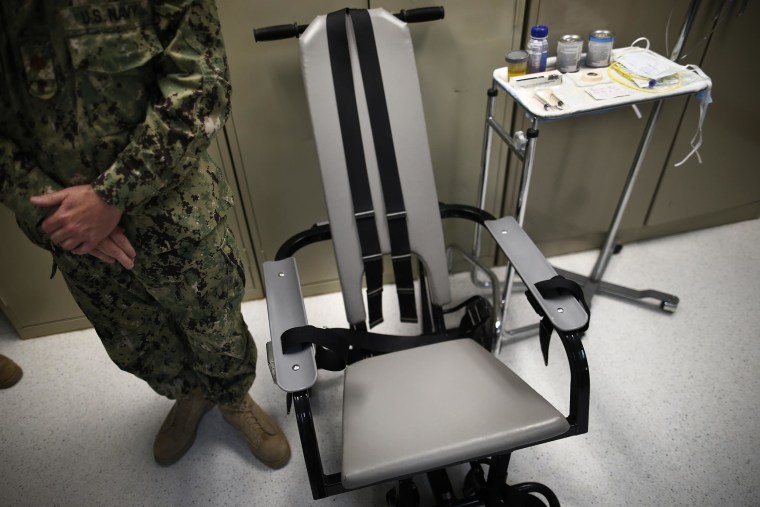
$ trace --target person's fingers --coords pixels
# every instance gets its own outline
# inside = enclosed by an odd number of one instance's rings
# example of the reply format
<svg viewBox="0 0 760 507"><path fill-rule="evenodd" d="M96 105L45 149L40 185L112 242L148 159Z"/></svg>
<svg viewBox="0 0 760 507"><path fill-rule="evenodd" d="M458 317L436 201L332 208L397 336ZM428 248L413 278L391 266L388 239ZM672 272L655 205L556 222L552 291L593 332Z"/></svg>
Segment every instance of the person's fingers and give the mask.
<svg viewBox="0 0 760 507"><path fill-rule="evenodd" d="M61 219L57 212L60 205L69 193L67 189L55 192L33 196L30 197L30 201L34 206L43 207L56 208L49 211L47 216L40 225L40 229L45 233L49 235L61 227Z"/></svg>
<svg viewBox="0 0 760 507"><path fill-rule="evenodd" d="M134 261L129 255L113 241L109 237L100 242L97 248L100 252L111 257L121 264L124 267L131 270L134 266Z"/></svg>
<svg viewBox="0 0 760 507"><path fill-rule="evenodd" d="M67 240L78 240L78 243L86 243L85 248L91 249L110 234L118 224L122 214L121 210L108 204L99 196L91 185L76 185L51 194L34 196L33 202L42 206L50 205L49 212L40 225L40 230L51 238L54 244L61 244Z"/></svg>
<svg viewBox="0 0 760 507"><path fill-rule="evenodd" d="M131 243L124 233L123 230L118 227L110 234L109 238L122 250L131 258L134 259L136 256L136 252Z"/></svg>
<svg viewBox="0 0 760 507"><path fill-rule="evenodd" d="M83 255L89 253L93 250L94 250L97 245L92 245L88 243L83 243L71 250L73 254L79 255Z"/></svg>
<svg viewBox="0 0 760 507"><path fill-rule="evenodd" d="M69 238L62 241L57 244L62 248L67 251L71 251L76 249L83 245L81 242L77 240ZM53 242L56 243L55 239Z"/></svg>
<svg viewBox="0 0 760 507"><path fill-rule="evenodd" d="M59 205L64 199L67 195L66 189L60 191L37 195L30 197L30 201L34 206L43 207L49 207Z"/></svg>
<svg viewBox="0 0 760 507"><path fill-rule="evenodd" d="M41 228L48 236L50 240L54 243L59 245L63 243L64 241L69 240L71 235L63 228L59 228L51 231L49 227L45 230L43 221L43 225Z"/></svg>
<svg viewBox="0 0 760 507"><path fill-rule="evenodd" d="M59 236L65 234L62 227L62 223L58 215L54 212L49 213L47 217L42 221L39 228L52 239L53 235L57 233ZM60 238L61 240L64 238Z"/></svg>
<svg viewBox="0 0 760 507"><path fill-rule="evenodd" d="M109 264L113 264L115 261L114 257L109 256L98 250L97 249L93 249L90 253L90 255L94 256L100 260Z"/></svg>

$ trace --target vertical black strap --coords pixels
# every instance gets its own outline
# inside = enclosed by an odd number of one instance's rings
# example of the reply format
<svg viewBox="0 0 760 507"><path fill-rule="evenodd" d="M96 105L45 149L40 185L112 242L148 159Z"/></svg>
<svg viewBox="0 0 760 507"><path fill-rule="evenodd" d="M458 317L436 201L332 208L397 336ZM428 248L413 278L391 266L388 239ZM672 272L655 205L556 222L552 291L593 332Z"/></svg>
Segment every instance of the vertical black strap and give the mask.
<svg viewBox="0 0 760 507"><path fill-rule="evenodd" d="M367 309L371 328L382 321L382 254L379 243L362 141L351 66L346 24L346 9L327 14L326 25L330 60L341 132L355 217L364 265L367 289Z"/></svg>
<svg viewBox="0 0 760 507"><path fill-rule="evenodd" d="M404 202L382 76L372 22L368 11L364 9L351 9L349 13L353 24L375 149L385 204L395 279L402 322L417 322L416 304L414 291L411 255Z"/></svg>

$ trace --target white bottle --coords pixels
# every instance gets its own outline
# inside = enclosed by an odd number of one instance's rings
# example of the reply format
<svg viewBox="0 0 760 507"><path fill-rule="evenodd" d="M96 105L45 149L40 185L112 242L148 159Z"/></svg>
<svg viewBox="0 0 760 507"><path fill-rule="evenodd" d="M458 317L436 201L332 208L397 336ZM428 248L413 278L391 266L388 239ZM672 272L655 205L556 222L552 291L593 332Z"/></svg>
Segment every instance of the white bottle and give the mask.
<svg viewBox="0 0 760 507"><path fill-rule="evenodd" d="M548 56L549 45L548 40L548 34L549 30L547 26L543 25L536 25L531 28L531 36L527 44L528 59L527 72L529 73L542 72L546 70L546 63Z"/></svg>

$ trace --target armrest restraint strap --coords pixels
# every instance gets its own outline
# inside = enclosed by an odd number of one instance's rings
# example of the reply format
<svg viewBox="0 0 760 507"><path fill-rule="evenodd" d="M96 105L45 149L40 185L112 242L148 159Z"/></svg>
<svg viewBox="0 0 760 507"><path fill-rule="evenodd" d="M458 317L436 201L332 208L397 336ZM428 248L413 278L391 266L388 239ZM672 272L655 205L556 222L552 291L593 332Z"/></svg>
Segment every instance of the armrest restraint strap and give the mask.
<svg viewBox="0 0 760 507"><path fill-rule="evenodd" d="M338 328L319 328L308 325L289 329L281 334L281 338L283 353L295 352L313 344L315 345L317 366L320 368L332 371L344 370L349 361L349 356L352 351L367 353L387 353L447 341L453 338L443 335L421 335L417 336L389 335Z"/></svg>
<svg viewBox="0 0 760 507"><path fill-rule="evenodd" d="M591 314L590 309L585 299L581 286L575 282L559 275L550 279L534 284L539 293L546 299L551 299L562 293L569 293L581 303L588 316L585 326L576 331L583 332L587 330L589 326ZM551 335L554 330L553 326L548 318L544 313L541 307L530 292L526 291L525 293L534 311L541 316L539 331L539 336L541 348L544 359L546 365L548 365L548 354Z"/></svg>

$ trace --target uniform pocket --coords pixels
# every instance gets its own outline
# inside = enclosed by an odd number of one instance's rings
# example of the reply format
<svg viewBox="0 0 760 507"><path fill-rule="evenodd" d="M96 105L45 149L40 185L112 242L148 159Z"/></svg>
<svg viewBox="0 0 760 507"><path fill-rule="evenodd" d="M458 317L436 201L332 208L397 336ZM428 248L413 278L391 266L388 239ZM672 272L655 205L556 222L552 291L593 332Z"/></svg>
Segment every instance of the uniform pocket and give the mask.
<svg viewBox="0 0 760 507"><path fill-rule="evenodd" d="M153 59L162 53L163 49L153 26L121 27L118 31L89 32L68 36L69 55L76 74L77 104L77 113L79 124L88 127L81 131L97 139L124 132L130 132L145 119L151 98L151 91L155 86L155 74L152 63Z"/></svg>
<svg viewBox="0 0 760 507"><path fill-rule="evenodd" d="M112 32L90 33L69 37L68 42L69 53L74 68L91 72L111 74L117 74L133 70L143 66L164 50L153 27L147 26Z"/></svg>

